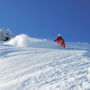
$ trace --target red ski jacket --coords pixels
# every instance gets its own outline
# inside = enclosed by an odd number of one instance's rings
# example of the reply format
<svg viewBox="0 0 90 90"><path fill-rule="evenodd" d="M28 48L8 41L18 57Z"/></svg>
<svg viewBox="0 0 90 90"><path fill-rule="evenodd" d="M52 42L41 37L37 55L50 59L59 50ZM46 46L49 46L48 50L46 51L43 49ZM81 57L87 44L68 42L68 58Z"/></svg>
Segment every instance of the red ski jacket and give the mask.
<svg viewBox="0 0 90 90"><path fill-rule="evenodd" d="M63 41L64 43L64 39L60 36L58 36L55 41L59 42Z"/></svg>
<svg viewBox="0 0 90 90"><path fill-rule="evenodd" d="M55 41L59 42L57 43L59 44L65 48L65 44L64 39L60 36L58 36Z"/></svg>

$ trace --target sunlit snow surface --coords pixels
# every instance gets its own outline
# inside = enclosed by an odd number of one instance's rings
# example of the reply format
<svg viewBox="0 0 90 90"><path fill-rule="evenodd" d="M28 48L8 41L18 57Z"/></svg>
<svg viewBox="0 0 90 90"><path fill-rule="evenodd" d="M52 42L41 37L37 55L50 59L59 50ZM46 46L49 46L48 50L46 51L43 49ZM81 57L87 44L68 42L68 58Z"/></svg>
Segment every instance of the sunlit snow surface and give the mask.
<svg viewBox="0 0 90 90"><path fill-rule="evenodd" d="M0 43L0 90L90 90L90 44L84 43L69 43L71 42L66 43L66 47L65 49L61 47L56 43L45 39L38 39L32 38L24 34L16 36L14 39L13 39L8 42L5 43L3 42Z"/></svg>

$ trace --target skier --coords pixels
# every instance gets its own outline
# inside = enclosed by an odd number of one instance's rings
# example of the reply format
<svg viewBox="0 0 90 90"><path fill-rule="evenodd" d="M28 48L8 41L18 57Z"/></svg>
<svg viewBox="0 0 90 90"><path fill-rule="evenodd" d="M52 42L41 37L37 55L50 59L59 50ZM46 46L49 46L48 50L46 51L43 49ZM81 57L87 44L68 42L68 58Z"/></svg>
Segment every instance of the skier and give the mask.
<svg viewBox="0 0 90 90"><path fill-rule="evenodd" d="M53 40L56 42L57 40L58 44L59 44L65 48L65 42L63 38L62 38L60 34L58 34L58 38L57 36L56 40Z"/></svg>

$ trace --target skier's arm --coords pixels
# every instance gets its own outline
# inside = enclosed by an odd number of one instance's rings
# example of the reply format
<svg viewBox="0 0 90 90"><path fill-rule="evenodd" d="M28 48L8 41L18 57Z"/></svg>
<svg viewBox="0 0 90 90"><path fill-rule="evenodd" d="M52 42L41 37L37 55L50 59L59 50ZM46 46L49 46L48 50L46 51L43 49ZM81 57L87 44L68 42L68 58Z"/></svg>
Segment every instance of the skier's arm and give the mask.
<svg viewBox="0 0 90 90"><path fill-rule="evenodd" d="M59 38L58 36L56 39L56 42Z"/></svg>
<svg viewBox="0 0 90 90"><path fill-rule="evenodd" d="M58 40L58 36L54 41L56 42Z"/></svg>
<svg viewBox="0 0 90 90"><path fill-rule="evenodd" d="M65 41L63 40L65 39L61 38L63 42Z"/></svg>
<svg viewBox="0 0 90 90"><path fill-rule="evenodd" d="M64 38L63 41L64 43Z"/></svg>

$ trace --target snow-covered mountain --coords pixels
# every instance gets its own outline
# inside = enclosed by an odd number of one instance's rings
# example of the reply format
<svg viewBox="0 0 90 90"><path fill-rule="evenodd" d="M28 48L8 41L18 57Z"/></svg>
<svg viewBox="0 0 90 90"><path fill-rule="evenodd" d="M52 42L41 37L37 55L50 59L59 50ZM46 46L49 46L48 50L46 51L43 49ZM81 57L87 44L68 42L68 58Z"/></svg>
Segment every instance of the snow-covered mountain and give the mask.
<svg viewBox="0 0 90 90"><path fill-rule="evenodd" d="M40 39L32 38L24 34L20 34L22 35L19 35L9 41L5 43L3 42L0 43L0 90L90 90L90 44L84 43L78 43L68 42L66 43L66 47L65 49L61 47L57 43L44 39Z"/></svg>

